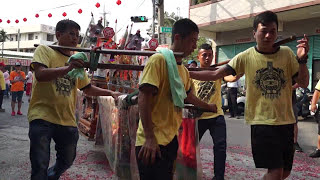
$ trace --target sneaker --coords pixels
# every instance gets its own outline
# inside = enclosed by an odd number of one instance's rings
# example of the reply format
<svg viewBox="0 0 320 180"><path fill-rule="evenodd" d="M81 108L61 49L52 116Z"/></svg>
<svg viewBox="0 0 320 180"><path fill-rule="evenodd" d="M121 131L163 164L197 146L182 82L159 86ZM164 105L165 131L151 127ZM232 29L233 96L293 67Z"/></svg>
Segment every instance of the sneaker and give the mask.
<svg viewBox="0 0 320 180"><path fill-rule="evenodd" d="M0 112L5 112L5 109L1 108L0 107Z"/></svg>
<svg viewBox="0 0 320 180"><path fill-rule="evenodd" d="M236 116L236 119L240 119L240 116Z"/></svg>
<svg viewBox="0 0 320 180"><path fill-rule="evenodd" d="M314 158L319 158L320 156L320 149L317 149L309 155L309 157Z"/></svg>
<svg viewBox="0 0 320 180"><path fill-rule="evenodd" d="M298 143L294 143L294 147L296 152L303 152L302 148L300 147Z"/></svg>
<svg viewBox="0 0 320 180"><path fill-rule="evenodd" d="M17 115L24 115L19 111L18 110Z"/></svg>
<svg viewBox="0 0 320 180"><path fill-rule="evenodd" d="M11 114L11 116L15 116L15 112L13 111Z"/></svg>
<svg viewBox="0 0 320 180"><path fill-rule="evenodd" d="M234 118L235 116L230 115L229 118Z"/></svg>

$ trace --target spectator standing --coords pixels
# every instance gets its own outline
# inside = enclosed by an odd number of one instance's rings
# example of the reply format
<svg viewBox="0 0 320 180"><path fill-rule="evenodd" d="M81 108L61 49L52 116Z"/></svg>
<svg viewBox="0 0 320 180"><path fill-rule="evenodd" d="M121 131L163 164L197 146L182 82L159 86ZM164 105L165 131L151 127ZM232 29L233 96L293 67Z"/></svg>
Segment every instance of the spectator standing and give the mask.
<svg viewBox="0 0 320 180"><path fill-rule="evenodd" d="M21 110L22 98L24 90L25 73L22 71L21 70L21 64L20 62L16 62L15 65L15 70L10 73L10 79L12 86L11 85L12 100L11 105L12 111L11 116L15 116L15 105L17 101L18 103L18 109L17 113L18 115L22 115Z"/></svg>
<svg viewBox="0 0 320 180"><path fill-rule="evenodd" d="M27 82L26 91L26 95L29 96L31 95L32 84L33 80L33 74L31 70L29 70L29 71L26 78Z"/></svg>
<svg viewBox="0 0 320 180"><path fill-rule="evenodd" d="M10 75L7 69L3 74L4 74L5 83L6 85L6 89L4 93L4 95L6 95L9 99L10 87Z"/></svg>
<svg viewBox="0 0 320 180"><path fill-rule="evenodd" d="M230 114L230 118L238 117L236 118L239 119L239 115L238 111L237 102L238 89L240 86L239 80L238 80L234 82L227 82L227 86L228 92L227 91L228 106Z"/></svg>
<svg viewBox="0 0 320 180"><path fill-rule="evenodd" d="M2 107L4 92L6 88L5 83L5 79L3 73L5 70L5 65L2 61L0 64L0 112L5 112L5 108L4 110Z"/></svg>

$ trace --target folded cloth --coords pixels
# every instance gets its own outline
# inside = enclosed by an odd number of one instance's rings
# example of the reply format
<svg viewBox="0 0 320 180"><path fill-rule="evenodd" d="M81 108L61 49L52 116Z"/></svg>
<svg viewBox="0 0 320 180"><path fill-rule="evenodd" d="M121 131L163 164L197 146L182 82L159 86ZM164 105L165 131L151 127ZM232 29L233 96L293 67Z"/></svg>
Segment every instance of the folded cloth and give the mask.
<svg viewBox="0 0 320 180"><path fill-rule="evenodd" d="M84 69L82 68L76 68L78 69L74 69L68 72L68 74L71 78L75 78L75 79L77 78L84 79L85 75ZM85 61L83 62L88 62L88 59L85 53L83 52L79 52L73 55L68 59L68 63L69 63L73 60L78 59Z"/></svg>
<svg viewBox="0 0 320 180"><path fill-rule="evenodd" d="M158 51L165 57L165 58L167 66L171 93L174 105L178 107L183 108L184 106L184 100L187 96L184 86L184 85L179 74L176 61L174 56L172 50L166 49L165 48Z"/></svg>

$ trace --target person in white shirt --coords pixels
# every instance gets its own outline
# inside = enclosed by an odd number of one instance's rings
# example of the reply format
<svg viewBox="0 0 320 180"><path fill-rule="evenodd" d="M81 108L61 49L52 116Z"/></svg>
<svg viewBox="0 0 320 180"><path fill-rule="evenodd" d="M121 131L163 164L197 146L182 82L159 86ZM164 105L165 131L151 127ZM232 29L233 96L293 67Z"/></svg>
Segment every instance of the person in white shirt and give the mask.
<svg viewBox="0 0 320 180"><path fill-rule="evenodd" d="M239 79L238 81L232 82L227 82L228 92L227 91L228 106L230 114L230 118L238 117L236 118L239 119L239 115L237 105L237 99L238 89L240 86L240 84Z"/></svg>
<svg viewBox="0 0 320 180"><path fill-rule="evenodd" d="M31 94L32 85L33 79L33 74L31 70L29 70L29 71L26 78L27 81L26 94L28 96L32 95Z"/></svg>
<svg viewBox="0 0 320 180"><path fill-rule="evenodd" d="M5 95L9 98L10 88L10 75L8 71L8 70L3 73L5 81L6 87L4 94Z"/></svg>

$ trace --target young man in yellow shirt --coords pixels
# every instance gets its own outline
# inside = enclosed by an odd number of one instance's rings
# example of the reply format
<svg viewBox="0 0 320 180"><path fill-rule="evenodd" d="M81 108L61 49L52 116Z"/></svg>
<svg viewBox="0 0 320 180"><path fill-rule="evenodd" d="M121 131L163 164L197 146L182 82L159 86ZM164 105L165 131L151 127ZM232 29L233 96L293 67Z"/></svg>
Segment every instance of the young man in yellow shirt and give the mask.
<svg viewBox="0 0 320 180"><path fill-rule="evenodd" d="M297 57L290 48L284 46L276 47L272 46L277 39L278 25L277 15L269 10L256 16L253 25L254 30L253 32L257 45L239 54L230 61L229 64L215 71L190 72L191 78L202 80L215 80L220 79L231 74L235 75L244 73L246 80L246 88L247 86L245 117L246 122L251 125L251 139L253 158L257 168L264 168L269 169L262 179L286 179L290 174L292 167L294 152L294 126L295 120L292 105L292 82L293 78L301 87L307 87L309 82L309 73L306 65L307 61L307 54L309 49L307 36L298 41Z"/></svg>
<svg viewBox="0 0 320 180"><path fill-rule="evenodd" d="M139 85L139 93L138 100L140 116L140 120L137 132L136 145L136 154L140 178L142 180L171 180L173 177L174 162L177 156L178 145L177 134L182 121L182 109L173 103L172 93L170 89L169 76L166 59L162 54L156 54L151 56L146 65L143 72L142 78ZM180 19L173 25L171 50L174 52L184 52L184 57L188 56L195 50L198 37L199 30L196 24L189 19ZM192 82L189 76L188 70L182 64L182 57L177 57L173 60L176 60L178 72L184 86L182 90L186 92L187 96L186 101L198 107L201 107L215 112L217 107L213 104L207 104L197 99L191 92L191 86Z"/></svg>
<svg viewBox="0 0 320 180"><path fill-rule="evenodd" d="M199 141L200 141L204 133L209 129L214 145L213 149L214 151L214 179L219 180L223 180L225 172L226 150L226 124L222 108L221 89L221 83L222 79L217 79L219 80L213 81L207 81L193 80L194 87L194 92L197 97L201 100L207 103L212 103L217 105L217 113L207 112L203 113L199 119L198 123ZM213 53L212 46L208 44L202 44L199 49L197 57L200 63L200 68L210 67L212 63L213 57ZM229 82L233 82L239 79L242 76L227 76L223 78L223 80Z"/></svg>
<svg viewBox="0 0 320 180"><path fill-rule="evenodd" d="M5 112L5 109L2 108L3 99L5 90L6 90L6 85L4 75L3 73L5 72L5 64L2 62L0 62L0 112Z"/></svg>
<svg viewBox="0 0 320 180"><path fill-rule="evenodd" d="M75 106L77 89L84 91L84 93L90 96L112 96L116 99L119 94L108 90L99 88L91 85L87 75L82 79L70 77L67 73L75 68L84 68L84 62L79 59L75 59L67 66L65 65L72 54L71 50L63 49L53 49L44 45L40 45L35 51L31 66L34 71L34 77L32 94L28 111L30 145L31 177L32 180L57 180L72 164L76 156L76 149L79 136L75 116ZM58 45L63 46L76 47L78 43L80 27L76 22L66 19L58 22L56 28L56 36L58 41ZM56 157L56 163L48 169L50 157L50 143L53 138L55 143Z"/></svg>
<svg viewBox="0 0 320 180"><path fill-rule="evenodd" d="M312 110L315 114L317 110L319 108L320 108L320 107L318 107L317 108L317 103L319 99L320 93L320 79L315 87L315 89L311 103L311 112ZM318 121L318 132L317 143L317 147L314 152L313 152L308 156L314 158L319 158L320 156L320 120L318 119L317 119ZM320 118L318 116L320 115L318 113L316 118Z"/></svg>

